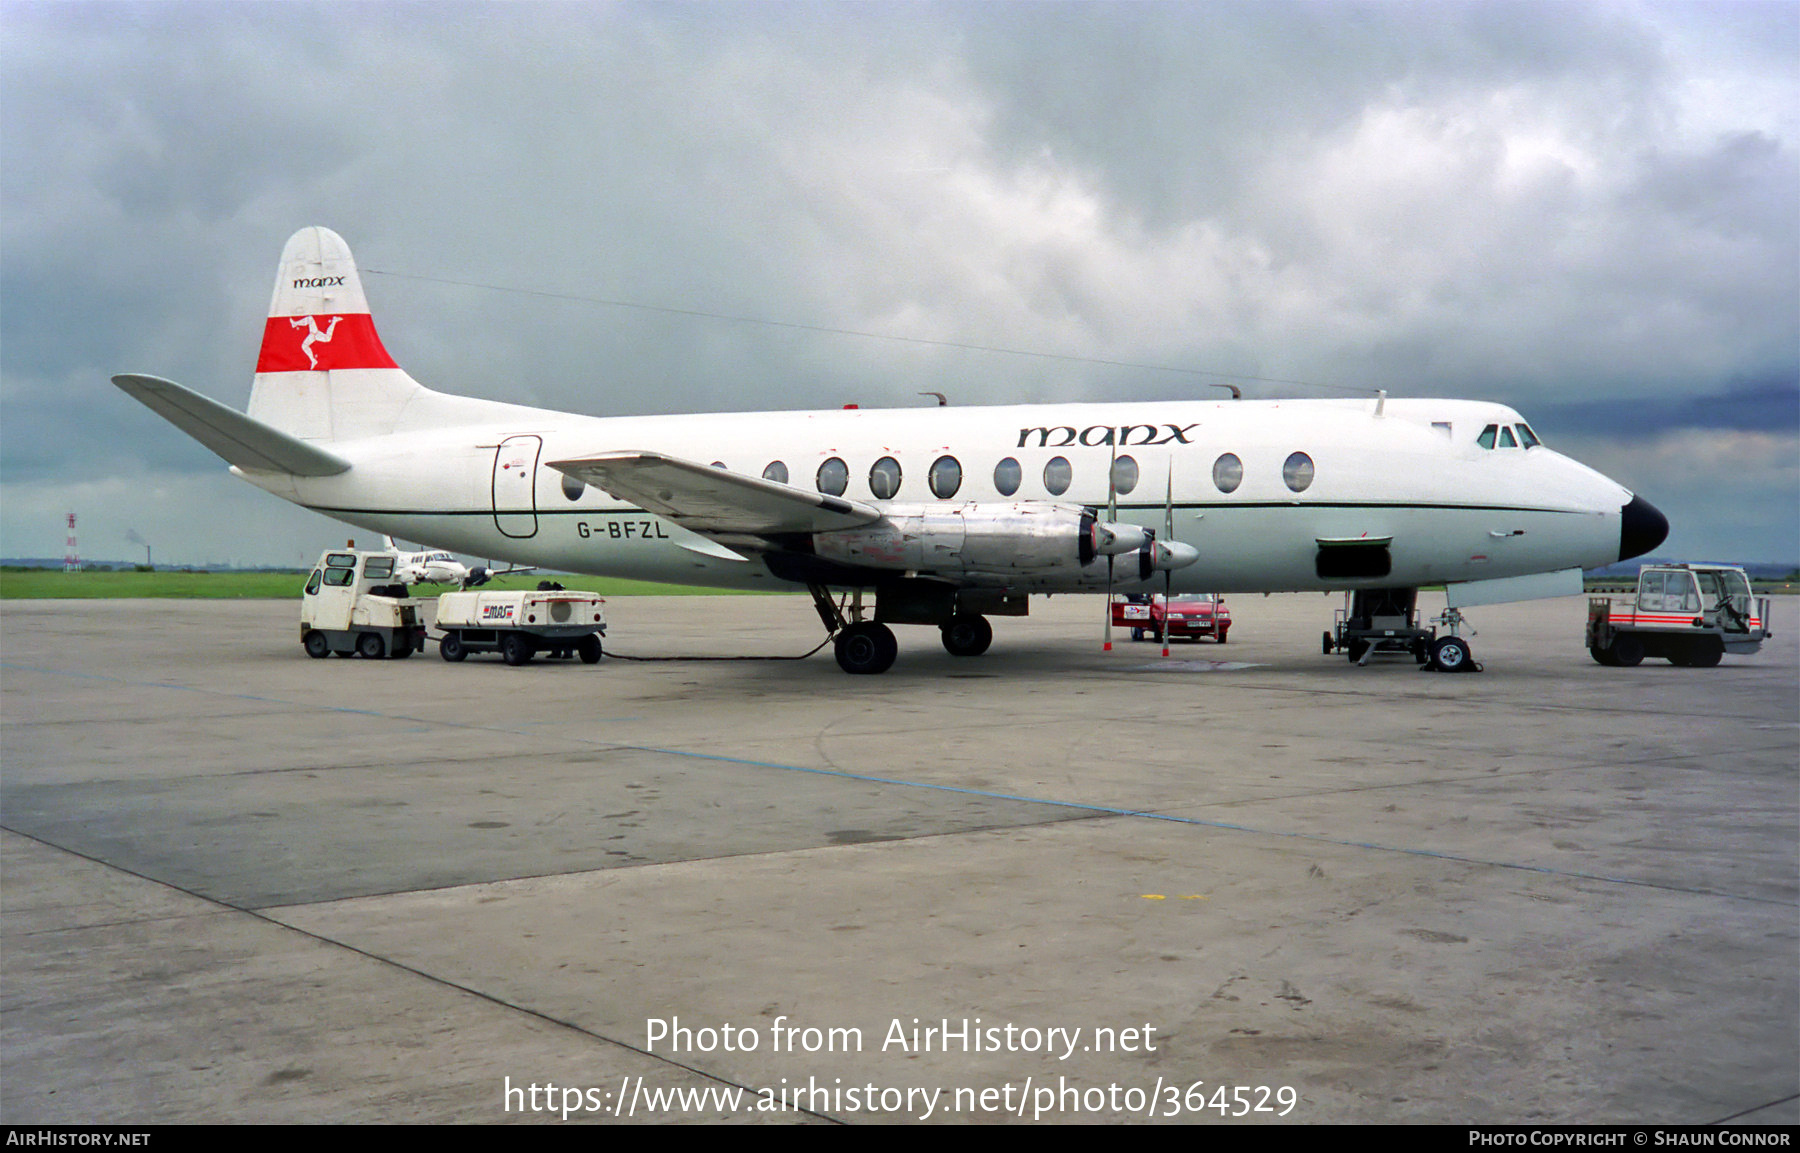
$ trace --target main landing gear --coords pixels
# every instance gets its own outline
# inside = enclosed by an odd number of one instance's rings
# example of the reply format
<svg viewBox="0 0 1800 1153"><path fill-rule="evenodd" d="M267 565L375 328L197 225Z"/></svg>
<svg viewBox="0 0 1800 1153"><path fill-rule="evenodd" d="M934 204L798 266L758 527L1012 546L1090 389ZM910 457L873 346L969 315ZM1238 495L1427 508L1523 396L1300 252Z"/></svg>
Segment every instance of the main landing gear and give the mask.
<svg viewBox="0 0 1800 1153"><path fill-rule="evenodd" d="M897 657L898 646L892 628L880 621L864 619L862 590L853 591L846 606L834 601L825 585L808 585L818 613L833 641L835 658L843 671L853 674L880 674L891 668ZM946 652L959 657L978 656L987 651L993 640L993 629L987 618L977 613L958 612L938 625Z"/></svg>
<svg viewBox="0 0 1800 1153"><path fill-rule="evenodd" d="M891 629L883 624L871 621L858 621L848 625L838 633L834 642L835 658L845 672L855 674L877 674L887 671L893 664L897 656L897 642Z"/></svg>
<svg viewBox="0 0 1800 1153"><path fill-rule="evenodd" d="M990 647L993 637L992 625L980 614L964 613L955 616L940 626L943 646L953 656L979 656Z"/></svg>
<svg viewBox="0 0 1800 1153"><path fill-rule="evenodd" d="M809 584L808 589L826 631L833 639L835 657L842 671L853 674L878 674L889 670L897 656L897 643L890 628L878 622L862 620L862 594L859 588L852 596L848 617L823 584Z"/></svg>

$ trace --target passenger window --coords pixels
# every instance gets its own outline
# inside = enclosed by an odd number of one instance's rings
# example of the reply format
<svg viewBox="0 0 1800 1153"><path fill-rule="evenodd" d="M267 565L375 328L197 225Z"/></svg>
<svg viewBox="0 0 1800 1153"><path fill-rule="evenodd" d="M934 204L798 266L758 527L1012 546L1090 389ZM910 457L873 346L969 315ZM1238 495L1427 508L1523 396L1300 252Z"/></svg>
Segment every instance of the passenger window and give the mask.
<svg viewBox="0 0 1800 1153"><path fill-rule="evenodd" d="M787 484L789 477L788 469L784 462L778 460L772 462L766 466L762 473L764 479L778 483Z"/></svg>
<svg viewBox="0 0 1800 1153"><path fill-rule="evenodd" d="M1220 492L1228 494L1235 491L1240 485L1243 478L1243 466L1241 460L1233 453L1224 453L1216 460L1213 469L1213 482Z"/></svg>
<svg viewBox="0 0 1800 1153"><path fill-rule="evenodd" d="M1305 491L1313 482L1314 474L1314 464L1310 457L1302 452L1295 452L1288 457L1283 466L1282 473L1284 482L1289 489L1296 493Z"/></svg>
<svg viewBox="0 0 1800 1153"><path fill-rule="evenodd" d="M818 491L832 496L842 496L847 489L848 475L847 465L841 458L833 457L823 462L817 471L816 484Z"/></svg>
<svg viewBox="0 0 1800 1153"><path fill-rule="evenodd" d="M1502 427L1499 431L1499 446L1502 448L1516 448L1518 445L1510 428Z"/></svg>
<svg viewBox="0 0 1800 1153"><path fill-rule="evenodd" d="M1059 496L1065 493L1072 483L1072 467L1066 457L1056 456L1046 463L1043 473L1043 482L1046 490L1050 495Z"/></svg>
<svg viewBox="0 0 1800 1153"><path fill-rule="evenodd" d="M1116 458L1112 465L1111 478L1114 491L1121 496L1133 491L1139 480L1139 466L1133 457L1127 455Z"/></svg>
<svg viewBox="0 0 1800 1153"><path fill-rule="evenodd" d="M960 464L955 457L945 455L939 458L932 465L928 475L928 484L933 495L941 499L949 499L955 496L959 489L962 479L962 472Z"/></svg>
<svg viewBox="0 0 1800 1153"><path fill-rule="evenodd" d="M996 466L994 472L994 482L996 490L1003 496L1013 496L1018 490L1022 480L1022 467L1016 459L1009 457L1001 460Z"/></svg>
<svg viewBox="0 0 1800 1153"><path fill-rule="evenodd" d="M872 495L877 499L885 500L892 499L898 492L901 481L901 467L893 457L883 457L872 466L869 477L869 485Z"/></svg>
<svg viewBox="0 0 1800 1153"><path fill-rule="evenodd" d="M1494 449L1498 428L1498 424L1490 424L1484 428L1478 439L1478 444L1485 449Z"/></svg>

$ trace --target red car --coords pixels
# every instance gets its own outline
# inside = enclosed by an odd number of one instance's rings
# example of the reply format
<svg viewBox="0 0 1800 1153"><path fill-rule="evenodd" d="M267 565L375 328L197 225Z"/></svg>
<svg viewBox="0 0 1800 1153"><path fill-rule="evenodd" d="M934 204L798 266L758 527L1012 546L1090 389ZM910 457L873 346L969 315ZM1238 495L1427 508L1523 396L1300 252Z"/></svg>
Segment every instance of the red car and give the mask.
<svg viewBox="0 0 1800 1153"><path fill-rule="evenodd" d="M1226 643L1231 622L1230 614L1222 597L1215 594L1183 594L1173 597L1166 607L1168 637L1194 639L1211 636L1219 643ZM1112 607L1113 625L1132 628L1132 640L1157 639L1162 635L1165 613L1165 599L1160 595L1131 594L1115 597Z"/></svg>

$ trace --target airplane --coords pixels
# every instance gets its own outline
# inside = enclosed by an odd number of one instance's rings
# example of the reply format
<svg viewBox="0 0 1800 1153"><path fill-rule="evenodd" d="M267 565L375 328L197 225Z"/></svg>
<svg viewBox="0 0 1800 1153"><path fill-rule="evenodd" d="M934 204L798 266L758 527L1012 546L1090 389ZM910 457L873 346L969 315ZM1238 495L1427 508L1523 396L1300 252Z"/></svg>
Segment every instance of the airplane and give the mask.
<svg viewBox="0 0 1800 1153"><path fill-rule="evenodd" d="M846 673L884 673L897 659L894 625L936 626L949 653L970 658L989 649L993 616L1025 616L1031 594L1149 591L1222 593L1445 587L1451 607L1579 593L1582 571L1647 553L1667 537L1668 520L1643 497L1546 446L1515 410L1493 402L1415 398L1163 401L595 417L440 393L416 383L383 347L348 244L329 228L306 227L290 238L281 257L246 414L154 375L118 374L113 383L227 461L233 474L286 500L365 529L537 568L735 589L807 589Z"/></svg>
<svg viewBox="0 0 1800 1153"><path fill-rule="evenodd" d="M392 536L383 535L384 547L395 554L394 579L406 585L423 583L467 585L484 583L489 575L481 565L472 569L458 561L450 552L439 550L408 552L401 550Z"/></svg>

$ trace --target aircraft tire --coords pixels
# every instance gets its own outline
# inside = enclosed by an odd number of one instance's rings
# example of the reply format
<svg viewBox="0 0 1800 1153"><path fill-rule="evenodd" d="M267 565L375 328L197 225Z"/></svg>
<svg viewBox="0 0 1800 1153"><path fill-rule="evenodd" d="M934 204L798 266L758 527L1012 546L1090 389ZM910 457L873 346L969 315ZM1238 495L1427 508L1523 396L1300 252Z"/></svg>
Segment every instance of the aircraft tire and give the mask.
<svg viewBox="0 0 1800 1153"><path fill-rule="evenodd" d="M599 635L590 634L579 639L576 651L581 661L586 664L594 664L599 662L603 654L603 647Z"/></svg>
<svg viewBox="0 0 1800 1153"><path fill-rule="evenodd" d="M534 646L530 637L518 632L508 632L501 637L499 647L503 660L510 666L522 666L529 662L534 654Z"/></svg>
<svg viewBox="0 0 1800 1153"><path fill-rule="evenodd" d="M308 633L302 643L308 656L315 659L320 659L328 657L331 651L329 640L324 632L315 630Z"/></svg>
<svg viewBox="0 0 1800 1153"><path fill-rule="evenodd" d="M1616 667L1634 667L1640 664L1645 654L1642 641L1628 634L1619 634L1613 639L1609 650Z"/></svg>
<svg viewBox="0 0 1800 1153"><path fill-rule="evenodd" d="M1466 642L1459 637L1447 636L1436 640L1431 647L1431 666L1434 670L1442 672L1460 672L1469 670L1473 663L1472 651Z"/></svg>
<svg viewBox="0 0 1800 1153"><path fill-rule="evenodd" d="M953 655L961 657L979 656L990 647L993 636L992 625L980 614L958 614L941 627L942 642L946 650Z"/></svg>
<svg viewBox="0 0 1800 1153"><path fill-rule="evenodd" d="M375 633L363 633L358 638L356 645L356 650L359 655L367 659L380 659L385 655L386 647L381 637Z"/></svg>
<svg viewBox="0 0 1800 1153"><path fill-rule="evenodd" d="M439 642L439 652L442 659L447 662L460 662L467 658L468 652L459 632L452 631L447 633Z"/></svg>
<svg viewBox="0 0 1800 1153"><path fill-rule="evenodd" d="M859 675L883 673L891 667L897 656L897 645L892 632L887 626L873 622L859 622L850 625L840 632L834 644L834 652L837 662L845 672Z"/></svg>

